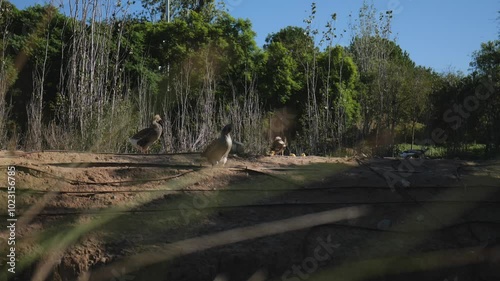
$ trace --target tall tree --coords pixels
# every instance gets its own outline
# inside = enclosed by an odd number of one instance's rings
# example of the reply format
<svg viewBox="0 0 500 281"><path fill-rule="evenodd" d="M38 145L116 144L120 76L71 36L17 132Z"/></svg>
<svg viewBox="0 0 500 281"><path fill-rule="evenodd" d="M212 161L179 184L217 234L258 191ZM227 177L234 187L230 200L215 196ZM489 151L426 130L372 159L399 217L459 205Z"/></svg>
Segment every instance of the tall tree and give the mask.
<svg viewBox="0 0 500 281"><path fill-rule="evenodd" d="M296 95L302 87L299 81L298 68L298 64L292 56L290 51L282 44L284 43L277 41L279 42L273 42L267 45L264 59L264 63L262 71L261 86L261 91L264 95L267 107L268 108L276 108L281 107L289 103L298 102Z"/></svg>
<svg viewBox="0 0 500 281"><path fill-rule="evenodd" d="M488 154L491 150L500 151L500 78L500 40L495 40L481 44L481 49L473 53L473 61L470 63L474 70L474 75L476 78L476 86L474 94L482 103L478 109L481 115L482 124L481 125L484 129L484 135L490 136L486 140L486 151Z"/></svg>
<svg viewBox="0 0 500 281"><path fill-rule="evenodd" d="M321 106L320 106L323 134L323 138L331 141L325 141L324 146L331 150L335 148L340 148L345 145L347 132L358 121L359 109L359 105L357 101L357 92L356 88L358 83L359 75L357 68L352 58L343 47L339 46L329 47L319 56L319 78Z"/></svg>
<svg viewBox="0 0 500 281"><path fill-rule="evenodd" d="M17 73L14 62L14 58L9 53L9 43L13 33L9 31L15 16L19 11L10 2L1 0L0 3L0 8L2 12L0 15L0 72L0 149L5 149L9 132L7 124L10 116L10 107L7 98L7 93L17 77Z"/></svg>
<svg viewBox="0 0 500 281"><path fill-rule="evenodd" d="M369 5L365 1L359 13L359 17L351 27L355 35L348 49L352 52L360 73L360 78L363 85L360 95L360 102L363 122L361 138L365 138L374 134L374 146L394 144L395 134L395 129L399 122L403 121L400 117L405 108L400 101L411 100L409 81L415 72L415 65L408 56L396 43L392 35L392 11L377 13L373 5Z"/></svg>

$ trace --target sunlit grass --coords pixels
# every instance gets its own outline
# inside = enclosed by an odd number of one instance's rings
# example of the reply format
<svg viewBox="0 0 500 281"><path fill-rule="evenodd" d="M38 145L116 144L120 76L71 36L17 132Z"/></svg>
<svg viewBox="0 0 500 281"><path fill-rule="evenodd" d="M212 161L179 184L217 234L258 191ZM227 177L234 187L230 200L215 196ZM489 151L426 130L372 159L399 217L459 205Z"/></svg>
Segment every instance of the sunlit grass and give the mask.
<svg viewBox="0 0 500 281"><path fill-rule="evenodd" d="M429 150L424 154L428 157L433 158L452 158L457 157L466 159L468 158L477 159L484 158L485 144L466 144L458 151L453 151L446 147L442 146L429 146L428 145ZM423 149L428 146L416 145L412 145L408 143L403 143L395 145L395 151L399 153L406 150L415 149Z"/></svg>

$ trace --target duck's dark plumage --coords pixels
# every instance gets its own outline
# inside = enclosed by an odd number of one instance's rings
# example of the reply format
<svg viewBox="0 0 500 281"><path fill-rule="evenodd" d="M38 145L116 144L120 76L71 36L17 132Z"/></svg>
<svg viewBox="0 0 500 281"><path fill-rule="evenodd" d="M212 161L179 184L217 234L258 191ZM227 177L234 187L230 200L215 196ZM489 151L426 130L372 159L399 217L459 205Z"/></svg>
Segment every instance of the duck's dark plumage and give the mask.
<svg viewBox="0 0 500 281"><path fill-rule="evenodd" d="M141 130L132 136L129 140L132 145L136 148L143 153L147 151L150 146L160 138L163 129L162 126L162 121L159 115L155 115L153 119L152 123L150 127Z"/></svg>

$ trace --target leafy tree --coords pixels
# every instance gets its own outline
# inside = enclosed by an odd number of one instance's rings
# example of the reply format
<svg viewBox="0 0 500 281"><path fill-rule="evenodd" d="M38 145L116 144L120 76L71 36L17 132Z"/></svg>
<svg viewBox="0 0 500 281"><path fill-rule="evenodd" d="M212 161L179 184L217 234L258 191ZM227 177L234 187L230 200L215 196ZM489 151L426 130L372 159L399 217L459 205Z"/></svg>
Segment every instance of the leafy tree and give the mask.
<svg viewBox="0 0 500 281"><path fill-rule="evenodd" d="M358 121L359 113L359 105L357 101L357 92L356 88L359 80L359 73L352 57L348 55L347 51L343 48L339 46L329 47L319 55L319 85L321 85L321 98L323 106L321 107L325 122L324 128L327 139L335 139L338 146L341 147L345 144L346 138L345 133Z"/></svg>
<svg viewBox="0 0 500 281"><path fill-rule="evenodd" d="M496 40L494 41L490 41L481 44L481 49L473 53L473 60L469 65L475 70L478 75L491 75L493 79L499 80L500 70L500 40Z"/></svg>
<svg viewBox="0 0 500 281"><path fill-rule="evenodd" d="M24 10L15 12L9 30L12 35L7 42L7 52L10 57L17 58L22 64L17 65L18 77L12 85L9 91L9 98L13 97L13 119L21 124L26 124L27 120L26 111L26 107L31 98L34 89L32 73L38 69L46 59L48 64L46 68L44 87L43 98L47 104L55 102L59 84L60 67L62 63L61 54L65 39L69 38L69 33L66 32L65 25L65 17L53 6L48 5L44 6L39 5L35 5ZM54 114L52 107L44 107L44 115L49 116ZM21 127L24 131L26 128L22 125Z"/></svg>
<svg viewBox="0 0 500 281"><path fill-rule="evenodd" d="M307 50L314 46L313 38L309 36L304 28L293 26L288 26L275 33L268 35L264 47L264 54L260 82L261 80L260 90L266 99L268 108L275 108L286 105L302 110L306 107L303 106L306 101L305 76L305 65L311 58Z"/></svg>
<svg viewBox="0 0 500 281"><path fill-rule="evenodd" d="M301 27L291 26L287 26L278 32L268 35L265 40L266 44L264 46L265 50L271 43L276 42L280 42L293 54L294 58L299 59L303 57L304 53L304 49L310 46L314 46L314 42L312 37L307 34L307 30Z"/></svg>
<svg viewBox="0 0 500 281"><path fill-rule="evenodd" d="M256 33L252 29L252 23L248 20L240 19L236 19L225 12L220 12L213 22L210 36L214 42L220 55L220 59L224 66L221 73L222 78L221 91L229 93L235 92L240 93L245 93L254 82L261 55L260 51L257 46L255 40Z"/></svg>
<svg viewBox="0 0 500 281"><path fill-rule="evenodd" d="M0 14L0 60L0 149L5 149L9 134L13 134L12 133L8 126L12 124L8 124L11 113L9 103L6 98L8 90L17 78L17 71L14 62L14 58L8 53L8 43L12 35L9 29L12 23L13 19L19 12L9 1L0 1L0 10L2 11Z"/></svg>
<svg viewBox="0 0 500 281"><path fill-rule="evenodd" d="M380 13L377 19L377 12L373 5L370 5L365 1L360 9L358 19L350 25L354 35L348 50L352 53L360 73L360 81L366 85L360 96L360 101L362 117L364 119L361 136L364 138L371 134L371 128L375 127L375 146L378 146L378 139L380 132L388 123L387 112L391 106L387 103L390 101L389 95L390 81L392 77L389 72L391 68L390 63L391 58L398 52L397 46L391 39L391 32L392 12L388 11L384 13Z"/></svg>
<svg viewBox="0 0 500 281"><path fill-rule="evenodd" d="M298 67L297 63L291 55L290 51L284 47L283 43L279 42L273 42L266 46L262 76L260 80L262 83L261 91L263 94L268 108L277 108L290 103L293 96L302 88L298 75ZM296 96L293 101L297 102Z"/></svg>
<svg viewBox="0 0 500 281"><path fill-rule="evenodd" d="M492 151L500 152L500 94L500 40L496 40L481 44L481 49L473 54L473 61L470 63L474 70L473 75L475 84L474 92L470 94L476 96L482 103L477 110L479 111L481 123L477 124L483 128L482 132L484 136L490 136L485 139L486 145L486 153Z"/></svg>
<svg viewBox="0 0 500 281"><path fill-rule="evenodd" d="M422 67L412 67L414 66L402 69L397 73L394 74L401 76L401 80L402 86L399 93L395 96L393 111L396 115L393 115L393 123L391 128L394 130L398 123L402 123L402 127L410 127L411 141L412 149L416 138L416 134L417 124L427 124L430 111L430 96L435 89L436 75L432 70ZM398 120L395 119L399 116Z"/></svg>

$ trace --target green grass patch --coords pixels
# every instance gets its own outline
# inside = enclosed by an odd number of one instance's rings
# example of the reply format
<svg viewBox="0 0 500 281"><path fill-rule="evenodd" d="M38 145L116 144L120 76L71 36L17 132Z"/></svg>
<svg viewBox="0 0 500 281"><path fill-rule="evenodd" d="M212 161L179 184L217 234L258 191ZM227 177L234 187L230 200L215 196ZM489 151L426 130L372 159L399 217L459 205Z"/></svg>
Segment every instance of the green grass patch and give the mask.
<svg viewBox="0 0 500 281"><path fill-rule="evenodd" d="M485 153L484 155L486 144L475 144L464 144L459 147L443 146L429 146L429 150L424 154L430 158L448 158L448 159L457 157L461 159L480 159L485 158ZM412 149L411 144L407 143L403 143L395 145L394 150L396 155L403 151L413 149L424 149L426 146L414 145Z"/></svg>

